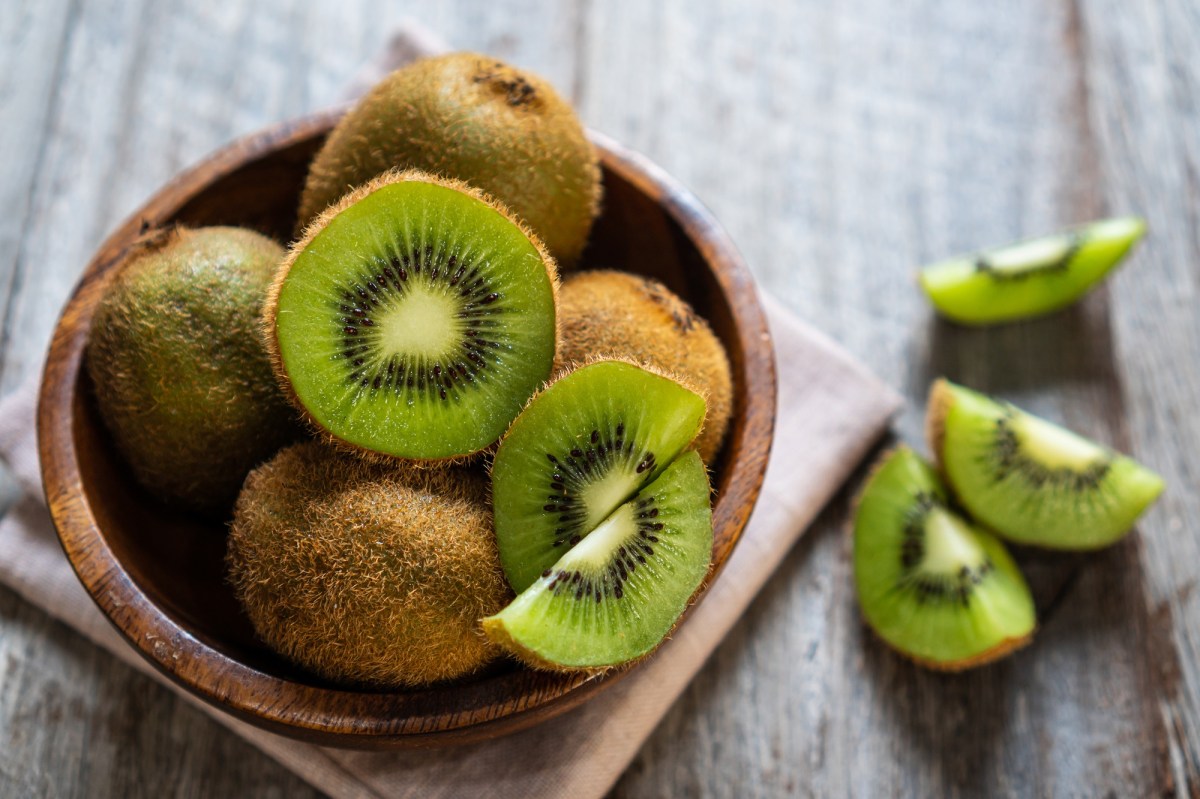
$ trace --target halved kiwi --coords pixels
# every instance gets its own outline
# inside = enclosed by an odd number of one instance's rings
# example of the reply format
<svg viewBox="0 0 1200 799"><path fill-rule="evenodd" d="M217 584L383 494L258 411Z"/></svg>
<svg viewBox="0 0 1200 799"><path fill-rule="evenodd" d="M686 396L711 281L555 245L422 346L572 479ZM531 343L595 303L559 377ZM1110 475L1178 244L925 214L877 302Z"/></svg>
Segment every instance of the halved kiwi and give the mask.
<svg viewBox="0 0 1200 799"><path fill-rule="evenodd" d="M655 480L614 511L589 535L549 567L504 610L482 621L487 636L534 667L563 670L604 668L637 659L654 650L677 622L706 575L711 561L713 534L707 474L699 455L695 451L682 454Z"/></svg>
<svg viewBox="0 0 1200 799"><path fill-rule="evenodd" d="M1073 303L1114 268L1147 229L1144 221L1133 216L1095 222L1066 232L1042 237L971 255L959 257L924 268L920 274L920 281L938 311L948 318L965 324L980 325L1028 318L1058 310Z"/></svg>
<svg viewBox="0 0 1200 799"><path fill-rule="evenodd" d="M1079 550L1107 546L1128 532L1137 518L1160 494L1165 486L1161 478L1138 463L1016 407L941 379L931 387L927 420L930 444L959 500L977 520L1011 541L1051 548Z"/></svg>
<svg viewBox="0 0 1200 799"><path fill-rule="evenodd" d="M901 447L886 455L875 469L860 497L854 524L854 577L864 618L887 644L919 663L940 670L959 670L993 661L1029 642L1037 620L1031 593L1018 568L999 540L968 522L951 507L946 491L931 468L908 448Z"/></svg>
<svg viewBox="0 0 1200 799"><path fill-rule="evenodd" d="M534 398L514 422L498 448L491 472L497 539L505 572L514 590L521 593L635 493L658 475L697 435L705 415L705 402L700 396L672 380L635 365L619 361L601 361L582 367L560 378Z"/></svg>
<svg viewBox="0 0 1200 799"><path fill-rule="evenodd" d="M267 339L278 376L292 398L315 426L335 439L361 449L415 460L444 460L475 453L494 443L551 371L556 341L555 265L536 237L487 197L464 184L417 172L387 173L342 199L312 224L282 264L266 306Z"/></svg>

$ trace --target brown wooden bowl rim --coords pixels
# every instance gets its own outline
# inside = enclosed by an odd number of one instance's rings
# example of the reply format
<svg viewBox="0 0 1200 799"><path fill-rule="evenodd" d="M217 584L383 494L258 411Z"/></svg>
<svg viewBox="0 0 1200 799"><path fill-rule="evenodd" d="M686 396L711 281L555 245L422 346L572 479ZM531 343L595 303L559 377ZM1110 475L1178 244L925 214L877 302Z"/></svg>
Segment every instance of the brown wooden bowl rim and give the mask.
<svg viewBox="0 0 1200 799"><path fill-rule="evenodd" d="M613 671L605 675L532 673L537 694L484 700L490 680L453 686L455 696L464 698L466 710L428 709L433 691L368 692L321 687L288 680L251 668L200 639L148 597L114 554L100 530L83 486L73 432L73 405L84 348L101 276L124 254L121 243L131 241L142 230L171 218L200 190L251 161L327 132L343 111L338 109L275 125L236 140L170 181L111 234L85 269L55 329L42 379L37 416L39 452L48 508L69 562L104 615L145 659L175 683L210 704L266 729L326 744L375 748L437 745L477 740L528 727L576 706L637 668ZM766 321L751 274L724 231L697 199L655 164L599 134L590 133L605 165L661 205L700 251L731 306L734 327L744 347L745 406L729 435L739 442L767 442L761 446L741 447L742 457L727 464L726 488L713 509L717 536L710 584L739 540L762 485L774 424L776 385L774 355ZM738 507L731 507L730 497L743 497Z"/></svg>

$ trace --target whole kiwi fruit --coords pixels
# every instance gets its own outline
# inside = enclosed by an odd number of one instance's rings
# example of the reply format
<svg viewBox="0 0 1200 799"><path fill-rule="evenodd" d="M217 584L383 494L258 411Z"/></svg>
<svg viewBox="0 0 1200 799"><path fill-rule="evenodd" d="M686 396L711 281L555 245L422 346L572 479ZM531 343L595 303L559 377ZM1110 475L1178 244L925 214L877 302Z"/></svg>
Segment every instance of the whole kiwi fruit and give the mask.
<svg viewBox="0 0 1200 799"><path fill-rule="evenodd" d="M191 510L213 514L227 512L249 470L300 434L294 415L276 383L260 331L262 307L275 269L285 252L277 243L255 232L231 227L188 228L174 227L143 235L116 268L92 321L85 359L100 414L138 482L163 500Z"/></svg>
<svg viewBox="0 0 1200 799"><path fill-rule="evenodd" d="M227 552L229 578L257 633L270 647L291 660L334 682L384 688L413 687L464 676L485 666L497 652L484 635L478 620L501 609L510 598L492 531L486 477L458 467L424 468L367 461L318 442L305 442L286 449L250 474L237 502Z"/></svg>
<svg viewBox="0 0 1200 799"><path fill-rule="evenodd" d="M354 187L391 168L416 169L464 181L494 197L532 227L558 261L568 267L578 259L598 210L601 188L597 154L569 104L543 79L492 58L473 53L456 53L419 61L387 76L340 120L313 162L301 200L298 220L305 225Z"/></svg>
<svg viewBox="0 0 1200 799"><path fill-rule="evenodd" d="M676 378L707 397L707 418L695 445L706 464L711 464L720 448L731 418L733 397L731 369L725 349L705 320L695 313L691 306L656 280L616 270L594 270L571 275L563 282L559 294L560 335L556 371L597 358L627 359L653 367Z"/></svg>

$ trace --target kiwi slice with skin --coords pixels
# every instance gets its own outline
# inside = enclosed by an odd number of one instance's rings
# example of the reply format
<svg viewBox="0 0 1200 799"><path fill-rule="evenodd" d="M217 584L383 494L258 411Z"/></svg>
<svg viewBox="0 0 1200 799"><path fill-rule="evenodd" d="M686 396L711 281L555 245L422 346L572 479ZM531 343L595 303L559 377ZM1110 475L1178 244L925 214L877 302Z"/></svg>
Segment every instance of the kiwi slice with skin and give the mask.
<svg viewBox="0 0 1200 799"><path fill-rule="evenodd" d="M326 211L293 247L278 273L266 306L266 338L280 382L314 426L332 438L361 450L416 460L447 460L469 455L492 445L550 373L556 348L555 265L537 238L486 196L464 184L415 172L387 173L350 194Z"/></svg>
<svg viewBox="0 0 1200 799"><path fill-rule="evenodd" d="M693 451L681 455L656 479L612 513L581 542L563 555L501 612L483 620L483 628L491 639L533 667L557 670L600 669L632 661L652 652L675 625L708 572L712 555L713 535L709 481L699 454Z"/></svg>
<svg viewBox="0 0 1200 799"><path fill-rule="evenodd" d="M906 656L932 669L956 671L996 660L1029 642L1037 623L1031 592L1014 561L998 539L970 523L950 506L948 495L932 468L908 448L901 447L885 455L875 468L859 498L854 524L854 575L858 598L866 621L887 644Z"/></svg>
<svg viewBox="0 0 1200 799"><path fill-rule="evenodd" d="M695 313L691 306L656 280L616 270L592 270L569 276L564 281L559 294L561 329L556 368L601 357L627 358L680 377L704 393L707 403L707 416L696 445L706 464L711 464L718 453L732 414L733 398L731 367L724 347L705 320Z"/></svg>
<svg viewBox="0 0 1200 799"><path fill-rule="evenodd" d="M491 474L497 539L505 572L515 592L524 591L569 550L583 540L616 509L657 476L694 440L706 415L703 398L673 380L633 364L619 361L598 361L564 375L535 397L516 419L496 452Z"/></svg>
<svg viewBox="0 0 1200 799"><path fill-rule="evenodd" d="M977 520L1009 540L1047 548L1081 550L1103 547L1121 538L1164 489L1162 478L1130 459L1016 407L940 379L931 388L927 414L927 428L931 446L960 502Z"/></svg>
<svg viewBox="0 0 1200 799"><path fill-rule="evenodd" d="M949 319L968 325L980 325L1019 320L1050 313L1072 304L1108 274L1144 234L1146 226L1143 220L1132 216L1094 222L1063 233L1050 235L971 255L959 257L926 267L920 272L920 282L938 311Z"/></svg>
<svg viewBox="0 0 1200 799"><path fill-rule="evenodd" d="M559 261L570 267L580 255L599 207L602 190L598 155L571 107L546 81L531 73L476 53L454 53L418 61L385 77L341 119L314 160L302 195L299 216L304 225L350 189L391 168L416 169L462 180L487 192L532 227Z"/></svg>

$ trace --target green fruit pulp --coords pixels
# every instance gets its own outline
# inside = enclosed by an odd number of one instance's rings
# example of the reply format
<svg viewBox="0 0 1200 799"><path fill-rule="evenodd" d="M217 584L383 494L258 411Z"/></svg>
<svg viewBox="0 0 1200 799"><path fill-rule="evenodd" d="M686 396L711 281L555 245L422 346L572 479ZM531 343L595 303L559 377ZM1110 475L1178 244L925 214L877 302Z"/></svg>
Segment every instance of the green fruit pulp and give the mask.
<svg viewBox="0 0 1200 799"><path fill-rule="evenodd" d="M497 450L492 472L496 533L504 570L515 592L523 591L639 489L655 478L697 435L705 415L704 399L669 379L624 362L604 361L580 368L557 381L536 397L515 421Z"/></svg>
<svg viewBox="0 0 1200 799"><path fill-rule="evenodd" d="M962 323L979 325L1023 319L1048 313L1072 304L1111 271L1145 232L1145 223L1140 219L1128 217L1095 222L1072 231L1030 240L966 257L960 257L927 267L920 272L920 281L936 308L946 317Z"/></svg>
<svg viewBox="0 0 1200 799"><path fill-rule="evenodd" d="M548 568L504 610L483 622L490 635L536 662L567 668L599 668L627 662L651 652L671 630L706 575L711 561L713 538L708 479L701 458L693 451L681 455L655 480L614 511L595 530Z"/></svg>
<svg viewBox="0 0 1200 799"><path fill-rule="evenodd" d="M854 524L854 574L861 608L870 626L892 647L915 658L949 668L968 664L992 651L1030 636L1037 622L1029 588L1003 545L994 537L969 523L950 508L945 490L930 467L906 447L891 453L873 474L861 495Z"/></svg>
<svg viewBox="0 0 1200 799"><path fill-rule="evenodd" d="M1136 462L1031 414L945 381L935 391L949 391L950 402L940 403L946 410L941 425L944 432L939 455L948 480L962 503L977 520L1010 540L1045 547L1067 549L1091 549L1107 545L1122 537L1165 487L1161 478Z"/></svg>
<svg viewBox="0 0 1200 799"><path fill-rule="evenodd" d="M452 187L415 180L406 180L382 186L332 218L296 258L279 291L275 330L282 364L297 398L318 425L338 438L368 450L414 459L443 459L477 452L497 440L540 384L549 376L555 349L555 292L547 264L523 230L487 203Z"/></svg>

